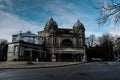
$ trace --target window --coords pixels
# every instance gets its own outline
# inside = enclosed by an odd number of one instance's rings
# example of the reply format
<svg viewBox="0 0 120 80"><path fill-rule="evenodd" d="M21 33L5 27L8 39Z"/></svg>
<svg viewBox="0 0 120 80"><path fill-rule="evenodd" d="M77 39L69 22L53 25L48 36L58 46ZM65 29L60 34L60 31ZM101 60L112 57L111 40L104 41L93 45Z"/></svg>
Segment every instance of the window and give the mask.
<svg viewBox="0 0 120 80"><path fill-rule="evenodd" d="M62 41L61 46L61 47L68 48L73 47L72 41L68 39L66 39Z"/></svg>
<svg viewBox="0 0 120 80"><path fill-rule="evenodd" d="M13 44L9 44L8 47L8 56L13 56L14 50L14 45Z"/></svg>
<svg viewBox="0 0 120 80"><path fill-rule="evenodd" d="M57 38L54 38L54 44L57 44Z"/></svg>
<svg viewBox="0 0 120 80"><path fill-rule="evenodd" d="M18 54L18 46L15 46L14 49L14 56Z"/></svg>

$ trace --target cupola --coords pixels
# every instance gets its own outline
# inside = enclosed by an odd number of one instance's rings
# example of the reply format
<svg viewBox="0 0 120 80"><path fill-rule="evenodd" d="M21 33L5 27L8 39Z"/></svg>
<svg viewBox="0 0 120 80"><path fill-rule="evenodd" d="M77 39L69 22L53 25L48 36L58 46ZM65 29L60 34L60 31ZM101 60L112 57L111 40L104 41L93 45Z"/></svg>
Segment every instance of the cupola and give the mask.
<svg viewBox="0 0 120 80"><path fill-rule="evenodd" d="M73 29L81 29L85 30L84 26L79 20L78 18L78 21L73 25Z"/></svg>
<svg viewBox="0 0 120 80"><path fill-rule="evenodd" d="M45 29L49 29L53 28L54 29L58 28L58 26L56 22L56 20L55 22L51 16L51 18L47 23L46 22Z"/></svg>

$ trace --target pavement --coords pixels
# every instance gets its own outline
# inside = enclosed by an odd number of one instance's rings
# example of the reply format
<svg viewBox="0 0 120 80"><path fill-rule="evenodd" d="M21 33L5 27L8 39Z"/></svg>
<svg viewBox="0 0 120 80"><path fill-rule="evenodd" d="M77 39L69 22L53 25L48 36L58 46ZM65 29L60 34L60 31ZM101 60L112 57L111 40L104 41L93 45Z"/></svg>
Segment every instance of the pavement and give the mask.
<svg viewBox="0 0 120 80"><path fill-rule="evenodd" d="M27 62L15 61L7 61L5 62L0 62L0 69L29 69L42 68L46 68L59 67L70 66L84 63L86 62L31 62L34 64L27 64Z"/></svg>

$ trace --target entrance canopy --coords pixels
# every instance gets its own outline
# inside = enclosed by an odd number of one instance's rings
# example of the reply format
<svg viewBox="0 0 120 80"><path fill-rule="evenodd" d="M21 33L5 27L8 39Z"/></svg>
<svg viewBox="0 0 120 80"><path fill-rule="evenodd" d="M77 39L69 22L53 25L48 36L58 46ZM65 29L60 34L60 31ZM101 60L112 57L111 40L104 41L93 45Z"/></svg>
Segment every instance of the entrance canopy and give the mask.
<svg viewBox="0 0 120 80"><path fill-rule="evenodd" d="M67 54L71 53L74 54L85 54L85 51L84 50L80 50L70 49L61 49L63 50L59 49L61 50L52 50L52 52L60 54L64 53Z"/></svg>
<svg viewBox="0 0 120 80"><path fill-rule="evenodd" d="M25 51L33 51L42 52L46 52L42 50L30 49L25 49Z"/></svg>

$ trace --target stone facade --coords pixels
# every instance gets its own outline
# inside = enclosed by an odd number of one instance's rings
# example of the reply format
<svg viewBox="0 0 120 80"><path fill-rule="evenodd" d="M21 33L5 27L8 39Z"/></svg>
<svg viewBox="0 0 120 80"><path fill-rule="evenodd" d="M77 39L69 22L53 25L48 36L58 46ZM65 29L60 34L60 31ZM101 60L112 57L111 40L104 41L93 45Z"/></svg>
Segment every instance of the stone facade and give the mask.
<svg viewBox="0 0 120 80"><path fill-rule="evenodd" d="M46 24L43 31L39 31L38 34L39 35L34 34L29 31L25 33L20 32L19 34L12 35L12 42L8 44L8 51L7 60L20 60L24 61L28 59L28 57L31 57L31 60L36 61L84 61L86 60L85 47L85 29L83 24L78 20L73 26L74 27L70 29L64 28L58 28L58 26L56 22L55 22L52 17Z"/></svg>
<svg viewBox="0 0 120 80"><path fill-rule="evenodd" d="M39 31L38 34L38 35L43 37L44 39L44 48L46 51L47 58L45 58L49 61L85 61L86 56L85 51L85 30L84 26L79 20L74 24L72 29L58 28L58 25L57 24L53 19L52 17L46 24L44 29L43 31Z"/></svg>

